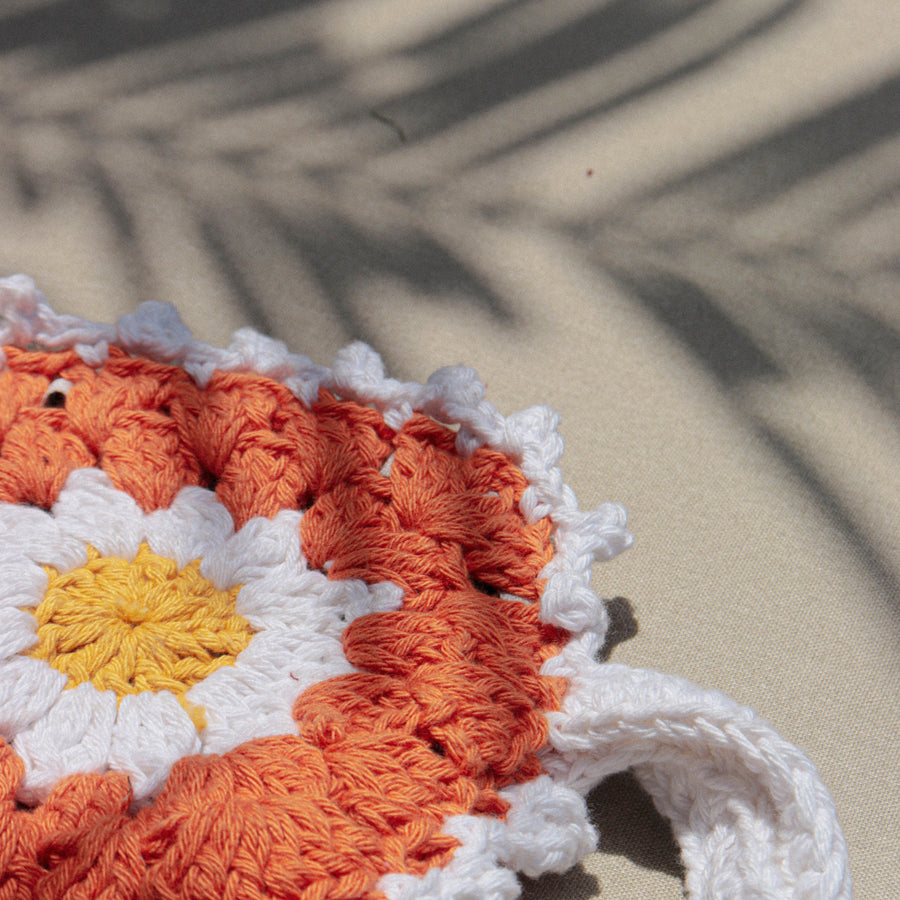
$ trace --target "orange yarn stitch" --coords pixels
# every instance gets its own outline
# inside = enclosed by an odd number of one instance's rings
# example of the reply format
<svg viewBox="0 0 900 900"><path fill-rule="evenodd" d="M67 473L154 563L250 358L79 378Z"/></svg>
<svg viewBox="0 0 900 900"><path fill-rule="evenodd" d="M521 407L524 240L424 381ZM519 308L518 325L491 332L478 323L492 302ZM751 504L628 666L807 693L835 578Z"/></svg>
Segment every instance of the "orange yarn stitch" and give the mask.
<svg viewBox="0 0 900 900"><path fill-rule="evenodd" d="M118 774L73 776L59 783L41 806L22 810L14 801L23 763L0 741L0 900L35 898L305 898L380 898L373 885L384 872L420 872L448 861L456 842L440 832L445 817L460 813L504 814L496 788L539 775L537 753L547 737L544 711L558 707L562 683L538 675L542 663L557 651L565 635L538 620L539 574L552 555L549 522L526 523L517 508L527 481L505 455L483 448L464 458L456 454L453 431L419 414L394 432L375 410L321 392L318 404L308 410L283 386L261 376L217 372L202 390L181 369L130 357L114 347L104 367L91 370L73 352L45 353L6 348L7 368L0 376L0 501L51 506L70 470L96 465L147 511L167 506L184 485L213 488L239 527L254 516L271 516L283 508L305 509L300 538L310 566L323 568L332 577L395 582L405 591L402 610L365 616L349 625L342 638L347 659L361 671L321 683L305 691L294 708L297 734L251 741L220 757L198 756L179 761L153 804L132 815L127 780ZM63 408L41 407L48 384L59 376L73 383Z"/></svg>

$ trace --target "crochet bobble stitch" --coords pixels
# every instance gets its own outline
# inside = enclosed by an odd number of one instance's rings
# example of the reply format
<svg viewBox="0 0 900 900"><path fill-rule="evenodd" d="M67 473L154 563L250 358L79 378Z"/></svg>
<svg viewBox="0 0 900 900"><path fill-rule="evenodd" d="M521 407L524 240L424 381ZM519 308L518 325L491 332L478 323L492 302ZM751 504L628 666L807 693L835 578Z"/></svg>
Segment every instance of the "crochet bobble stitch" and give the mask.
<svg viewBox="0 0 900 900"><path fill-rule="evenodd" d="M604 605L589 589L591 564L629 546L622 508L611 503L584 514L561 479L556 416L542 407L504 419L488 402L471 369L440 369L424 386L387 380L373 351L352 344L328 370L247 329L224 351L194 341L171 307L150 303L111 327L55 314L28 278L0 279L0 738L0 898L304 898L515 898L519 891L516 875L566 870L596 845L583 796L608 774L631 767L671 821L682 848L691 897L850 898L845 848L830 799L808 760L745 709L675 678L596 661L607 623Z"/></svg>

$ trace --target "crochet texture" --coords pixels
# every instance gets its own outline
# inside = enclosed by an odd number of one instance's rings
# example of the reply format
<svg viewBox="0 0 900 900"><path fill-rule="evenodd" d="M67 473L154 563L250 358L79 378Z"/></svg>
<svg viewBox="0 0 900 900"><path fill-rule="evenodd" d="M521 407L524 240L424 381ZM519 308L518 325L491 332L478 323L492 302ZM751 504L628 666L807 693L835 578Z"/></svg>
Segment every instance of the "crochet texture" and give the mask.
<svg viewBox="0 0 900 900"><path fill-rule="evenodd" d="M692 897L850 897L846 852L830 798L806 757L729 699L657 673L596 662L607 624L604 605L589 588L591 564L630 545L621 506L580 512L556 465L562 449L553 412L539 407L505 419L490 405L473 371L460 367L439 370L424 386L388 380L372 350L352 344L328 370L247 329L224 351L193 340L170 306L151 304L109 326L55 314L28 278L0 279L0 772L0 898L304 898L514 898L520 893L516 875L566 870L596 846L582 797L608 774L632 767L676 832Z"/></svg>

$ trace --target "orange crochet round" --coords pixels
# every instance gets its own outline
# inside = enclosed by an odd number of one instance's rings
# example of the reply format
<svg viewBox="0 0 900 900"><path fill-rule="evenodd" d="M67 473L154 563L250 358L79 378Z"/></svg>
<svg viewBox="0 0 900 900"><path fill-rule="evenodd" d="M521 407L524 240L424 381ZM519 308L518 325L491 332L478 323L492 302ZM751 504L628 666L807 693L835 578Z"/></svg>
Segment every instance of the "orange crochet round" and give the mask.
<svg viewBox="0 0 900 900"><path fill-rule="evenodd" d="M505 455L483 447L465 456L456 452L454 430L416 413L399 430L389 427L377 411L323 391L309 409L281 384L264 376L216 372L203 389L181 368L130 356L113 346L102 367L87 366L74 351L34 352L6 346L6 368L0 375L0 502L51 508L71 471L99 467L147 512L168 507L185 485L209 488L240 526L255 517L272 517L284 509L304 510L298 537L309 564L335 579L358 578L370 584L389 581L403 589L402 609L366 614L347 625L342 638L345 657L357 670L308 687L294 706L295 733L249 741L222 755L191 755L177 762L153 802L135 810L127 776L113 772L65 777L33 809L16 801L24 764L9 745L0 741L0 900L76 898L304 898L380 898L375 884L386 873L419 873L450 860L457 842L441 831L447 817L458 814L505 815L498 788L533 779L542 772L537 754L547 739L546 711L558 708L564 682L539 675L542 664L559 650L566 635L539 620L540 573L552 556L550 522L527 522L519 510L526 477ZM72 385L64 397L47 390L60 377Z"/></svg>

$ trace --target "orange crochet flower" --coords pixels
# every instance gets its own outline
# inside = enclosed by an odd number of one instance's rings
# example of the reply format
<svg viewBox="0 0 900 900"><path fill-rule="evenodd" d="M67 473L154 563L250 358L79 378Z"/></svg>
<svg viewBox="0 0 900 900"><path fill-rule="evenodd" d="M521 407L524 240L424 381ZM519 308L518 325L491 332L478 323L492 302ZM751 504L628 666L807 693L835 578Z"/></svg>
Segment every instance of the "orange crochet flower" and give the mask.
<svg viewBox="0 0 900 900"><path fill-rule="evenodd" d="M508 456L483 446L460 454L454 430L418 413L394 428L372 407L320 390L317 402L307 407L284 385L264 375L218 371L201 388L183 368L133 356L112 346L103 365L87 365L73 349L54 352L5 347L6 368L0 376L0 503L51 510L72 472L86 468L102 469L115 488L133 498L145 515L168 508L186 486L205 488L228 510L237 531L257 517L273 518L283 510L302 510L297 539L310 568L326 573L329 581L391 582L403 590L402 608L349 617L341 638L344 655L355 670L307 687L293 704L293 732L248 740L221 754L194 753L176 761L158 793L136 807L127 775L113 770L62 777L33 808L21 803L26 764L9 743L0 748L0 900L19 898L374 898L384 873L419 873L448 862L458 842L442 828L454 814L504 815L506 805L497 791L541 774L538 753L547 739L546 711L558 707L562 682L539 675L541 666L564 642L564 632L539 620L540 574L553 555L549 519L527 521L519 506L529 482ZM37 656L47 661L74 639L58 629L73 606L63 598L43 617L58 630L44 633ZM81 639L95 657L96 627L79 619ZM135 656L125 675L115 669L122 695L142 662ZM137 563L120 561L121 579ZM0 734L16 737L0 720ZM225 647L210 635L207 647Z"/></svg>
<svg viewBox="0 0 900 900"><path fill-rule="evenodd" d="M555 413L541 406L505 418L488 403L474 371L459 367L438 370L422 386L388 379L371 349L353 343L327 369L250 330L239 330L226 350L194 341L172 307L151 303L107 326L55 314L29 278L0 279L0 544L0 900L247 900L264 897L297 900L515 900L523 875L565 871L596 845L584 795L608 775L631 767L681 839L688 889L704 896L807 894L843 900L852 896L846 849L831 799L810 761L744 707L674 676L597 660L608 622L605 606L589 587L591 565L630 546L623 507L612 503L582 513L556 465L562 450Z"/></svg>

